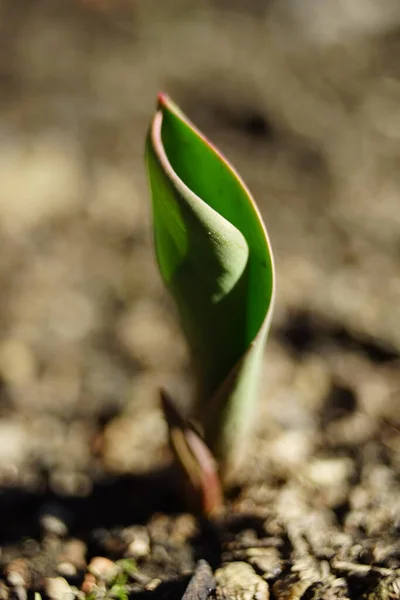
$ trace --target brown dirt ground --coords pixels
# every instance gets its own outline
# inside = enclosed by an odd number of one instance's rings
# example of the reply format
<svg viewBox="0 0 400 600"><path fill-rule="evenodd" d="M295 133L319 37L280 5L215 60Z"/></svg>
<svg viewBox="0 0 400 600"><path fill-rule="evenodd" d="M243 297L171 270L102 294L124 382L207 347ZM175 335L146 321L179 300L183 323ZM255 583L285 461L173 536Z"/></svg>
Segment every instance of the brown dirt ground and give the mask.
<svg viewBox="0 0 400 600"><path fill-rule="evenodd" d="M33 598L36 591L47 599L100 598L228 598L286 600L392 600L400 598L400 298L400 114L400 11L397 1L344 3L286 0L278 1L108 0L1 0L0 5L0 279L2 291L0 321L0 600ZM161 285L152 254L148 196L142 155L144 137L159 89L165 89L236 165L258 200L272 239L278 269L278 295L275 319L265 358L262 395L255 433L244 468L228 495L225 512L207 524L186 513L166 447L166 433L155 390L162 382L185 403L190 396L190 367L174 310Z"/></svg>

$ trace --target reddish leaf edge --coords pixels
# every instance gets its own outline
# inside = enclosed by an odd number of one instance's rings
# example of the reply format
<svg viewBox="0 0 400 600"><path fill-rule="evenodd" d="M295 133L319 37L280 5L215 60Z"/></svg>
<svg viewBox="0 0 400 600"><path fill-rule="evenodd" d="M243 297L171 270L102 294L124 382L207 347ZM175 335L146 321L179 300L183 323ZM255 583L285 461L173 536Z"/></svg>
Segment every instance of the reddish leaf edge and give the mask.
<svg viewBox="0 0 400 600"><path fill-rule="evenodd" d="M218 471L217 464L210 450L200 434L190 422L184 418L170 395L165 389L161 388L160 393L161 408L168 428L169 445L182 472L187 503L193 511L209 518L220 512L223 506L223 496L222 485Z"/></svg>

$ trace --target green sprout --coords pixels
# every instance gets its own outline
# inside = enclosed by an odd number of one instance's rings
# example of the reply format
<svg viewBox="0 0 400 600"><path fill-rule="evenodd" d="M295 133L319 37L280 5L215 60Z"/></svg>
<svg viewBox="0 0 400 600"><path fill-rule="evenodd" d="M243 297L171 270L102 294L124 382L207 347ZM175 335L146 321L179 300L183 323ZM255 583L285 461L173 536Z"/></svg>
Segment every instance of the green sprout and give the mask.
<svg viewBox="0 0 400 600"><path fill-rule="evenodd" d="M157 109L151 123L146 146L146 157L152 200L155 251L162 279L176 303L185 335L191 352L196 386L190 422L182 418L173 401L166 392L162 391L162 403L170 434L170 443L203 512L210 513L220 505L222 485L229 481L245 456L245 446L254 418L263 350L271 320L275 283L273 258L267 233L260 214L248 189L232 166L189 120L167 95L159 94Z"/></svg>

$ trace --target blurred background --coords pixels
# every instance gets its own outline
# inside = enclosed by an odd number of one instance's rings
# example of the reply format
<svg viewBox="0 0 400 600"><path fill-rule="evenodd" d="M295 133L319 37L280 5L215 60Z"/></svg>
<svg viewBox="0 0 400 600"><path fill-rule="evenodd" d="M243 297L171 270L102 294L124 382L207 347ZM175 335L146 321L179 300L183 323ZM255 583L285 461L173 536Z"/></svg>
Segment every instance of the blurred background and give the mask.
<svg viewBox="0 0 400 600"><path fill-rule="evenodd" d="M275 252L278 276L276 314L266 355L258 428L247 474L304 469L305 476L319 480L321 463L310 460L322 438L333 447L365 443L384 432L388 453L399 468L400 382L399 367L400 342L400 4L395 0L202 0L0 0L0 270L1 294L0 329L0 485L35 490L46 484L55 493L85 497L104 476L146 472L164 463L166 432L158 406L157 387L163 383L185 403L190 394L190 365L172 303L163 289L153 256L149 199L143 157L144 139L158 90L167 91L195 123L224 151L248 184L263 212ZM323 481L332 493L351 478L352 463L334 463L334 477Z"/></svg>

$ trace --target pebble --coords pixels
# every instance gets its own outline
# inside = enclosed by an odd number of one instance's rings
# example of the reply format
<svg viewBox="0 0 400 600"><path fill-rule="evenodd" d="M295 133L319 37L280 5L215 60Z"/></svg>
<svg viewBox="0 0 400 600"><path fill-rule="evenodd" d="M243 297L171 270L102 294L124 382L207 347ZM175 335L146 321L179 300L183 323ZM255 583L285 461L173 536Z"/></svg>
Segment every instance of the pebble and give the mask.
<svg viewBox="0 0 400 600"><path fill-rule="evenodd" d="M176 328L175 323L170 321L158 304L146 300L137 302L124 312L117 323L116 331L118 339L124 349L146 369L154 371L161 364L175 370L180 368L186 356L185 347L182 338ZM174 339L174 348L171 352L171 339Z"/></svg>
<svg viewBox="0 0 400 600"><path fill-rule="evenodd" d="M33 354L26 344L20 340L11 338L3 342L0 347L0 373L2 377L8 384L17 386L26 384L32 381L35 376L36 370L35 358Z"/></svg>
<svg viewBox="0 0 400 600"><path fill-rule="evenodd" d="M146 586L146 591L153 591L162 583L161 579L157 578L153 578Z"/></svg>
<svg viewBox="0 0 400 600"><path fill-rule="evenodd" d="M87 549L86 544L81 540L72 538L65 542L63 546L61 554L59 558L61 563L69 563L77 569L82 570L86 567L86 561L85 557Z"/></svg>
<svg viewBox="0 0 400 600"><path fill-rule="evenodd" d="M315 485L322 487L337 486L337 487L345 485L352 472L353 466L351 459L345 458L327 458L319 459L315 458L309 462L305 472L308 479Z"/></svg>
<svg viewBox="0 0 400 600"><path fill-rule="evenodd" d="M288 430L281 433L276 440L271 443L270 451L272 460L282 469L298 469L307 461L312 449L313 442L311 430L298 431L294 430Z"/></svg>
<svg viewBox="0 0 400 600"><path fill-rule="evenodd" d="M10 571L7 577L7 581L10 586L17 587L22 587L26 584L25 583L23 576L19 573L15 571Z"/></svg>
<svg viewBox="0 0 400 600"><path fill-rule="evenodd" d="M246 553L247 556L250 563L255 566L258 571L261 572L264 579L274 578L282 572L283 568L283 562L279 551L275 548L271 547L272 548L249 548Z"/></svg>
<svg viewBox="0 0 400 600"><path fill-rule="evenodd" d="M10 596L10 593L9 588L5 581L1 581L0 579L0 600L8 600Z"/></svg>
<svg viewBox="0 0 400 600"><path fill-rule="evenodd" d="M2 228L13 235L22 235L38 225L47 222L50 218L66 216L76 209L82 197L83 172L79 157L79 149L75 140L66 135L43 134L9 140L6 153L2 147L0 162L0 173L4 198L12 198L12 201L1 202L0 209Z"/></svg>
<svg viewBox="0 0 400 600"><path fill-rule="evenodd" d="M147 472L153 468L157 462L161 460L163 455L162 449L162 443L166 436L166 424L158 407L138 413L131 419L123 415L115 418L106 427L104 433L103 460L105 468L113 473L134 472L138 474Z"/></svg>
<svg viewBox="0 0 400 600"><path fill-rule="evenodd" d="M149 555L150 551L150 541L148 537L138 537L133 540L129 545L125 554L126 557L131 557L136 559L143 558Z"/></svg>
<svg viewBox="0 0 400 600"><path fill-rule="evenodd" d="M117 564L109 559L104 557L99 556L92 559L88 566L88 571L98 579L105 581L110 581L116 577L120 570Z"/></svg>
<svg viewBox="0 0 400 600"><path fill-rule="evenodd" d="M52 600L74 600L74 593L65 578L61 577L55 577L46 579L45 590L48 597Z"/></svg>
<svg viewBox="0 0 400 600"><path fill-rule="evenodd" d="M53 515L43 515L40 519L40 524L42 528L47 532L45 533L51 533L59 537L65 536L68 532L66 525L59 519Z"/></svg>
<svg viewBox="0 0 400 600"><path fill-rule="evenodd" d="M215 573L215 577L217 584L217 589L216 598L221 600L227 598L234 600L269 600L269 587L267 582L259 576L249 564L237 561L228 564L219 569Z"/></svg>
<svg viewBox="0 0 400 600"><path fill-rule="evenodd" d="M81 587L81 591L87 596L91 594L95 591L96 585L96 579L94 575L90 573L86 573Z"/></svg>
<svg viewBox="0 0 400 600"><path fill-rule="evenodd" d="M193 515L187 514L182 514L177 517L174 521L170 537L171 541L177 545L184 545L192 538L196 535L198 528L198 523L196 519Z"/></svg>
<svg viewBox="0 0 400 600"><path fill-rule="evenodd" d="M121 536L127 545L127 549L125 553L125 557L140 558L147 556L150 552L150 540L148 532L146 528L139 525L135 525L124 529Z"/></svg>
<svg viewBox="0 0 400 600"><path fill-rule="evenodd" d="M55 502L48 502L43 505L40 510L39 519L40 525L44 532L52 534L58 537L63 537L67 535L69 526L72 519L72 516L69 511L60 504Z"/></svg>
<svg viewBox="0 0 400 600"><path fill-rule="evenodd" d="M301 600L301 599L306 591L312 583L312 581L308 579L300 579L296 573L289 573L286 577L280 578L273 584L272 588L275 600Z"/></svg>
<svg viewBox="0 0 400 600"><path fill-rule="evenodd" d="M82 584L81 589L86 595L92 594L99 585L110 582L117 576L120 571L119 566L109 559L99 556L92 559L88 566L88 571L85 576Z"/></svg>
<svg viewBox="0 0 400 600"><path fill-rule="evenodd" d="M30 577L29 573L28 566L25 560L21 558L17 558L10 563L5 570L6 572L7 583L11 586L16 587L21 587L28 586L30 581Z"/></svg>
<svg viewBox="0 0 400 600"><path fill-rule="evenodd" d="M0 465L5 465L18 473L19 468L24 459L28 450L29 438L29 433L20 420L8 418L10 419L0 421Z"/></svg>
<svg viewBox="0 0 400 600"><path fill-rule="evenodd" d="M76 567L72 564L68 562L60 562L57 567L57 571L61 576L66 577L72 577L76 576L77 572L77 571Z"/></svg>

